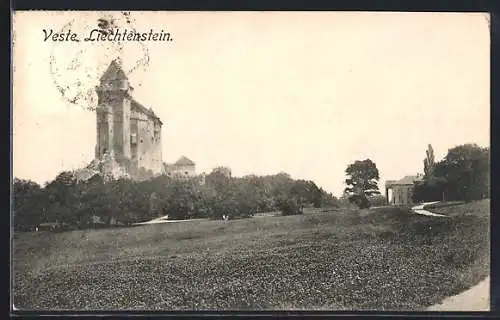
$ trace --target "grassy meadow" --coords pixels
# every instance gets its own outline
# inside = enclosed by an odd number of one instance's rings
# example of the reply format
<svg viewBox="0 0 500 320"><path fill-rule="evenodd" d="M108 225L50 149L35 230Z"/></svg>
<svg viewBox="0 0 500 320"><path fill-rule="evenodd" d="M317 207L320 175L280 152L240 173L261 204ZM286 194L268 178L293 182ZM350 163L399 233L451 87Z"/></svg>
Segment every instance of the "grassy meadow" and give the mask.
<svg viewBox="0 0 500 320"><path fill-rule="evenodd" d="M489 200L439 209L462 213L450 214L450 218L420 216L400 208L377 208L366 210L337 209L328 211L318 210L295 216L265 217L225 221L194 221L109 229L71 231L58 233L43 232L15 234L13 252L14 303L17 309L32 310L269 310L421 310L476 284L490 273Z"/></svg>

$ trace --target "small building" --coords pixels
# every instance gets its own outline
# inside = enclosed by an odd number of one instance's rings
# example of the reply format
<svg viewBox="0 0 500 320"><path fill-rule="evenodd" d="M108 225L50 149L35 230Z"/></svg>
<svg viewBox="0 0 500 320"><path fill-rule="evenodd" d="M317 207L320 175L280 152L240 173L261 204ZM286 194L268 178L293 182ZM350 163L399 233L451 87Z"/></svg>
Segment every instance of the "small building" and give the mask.
<svg viewBox="0 0 500 320"><path fill-rule="evenodd" d="M388 203L392 205L399 206L409 205L413 204L412 196L415 182L421 181L423 177L420 173L416 175L410 175L406 176L399 180L390 180L386 181L385 186L386 192L386 196Z"/></svg>

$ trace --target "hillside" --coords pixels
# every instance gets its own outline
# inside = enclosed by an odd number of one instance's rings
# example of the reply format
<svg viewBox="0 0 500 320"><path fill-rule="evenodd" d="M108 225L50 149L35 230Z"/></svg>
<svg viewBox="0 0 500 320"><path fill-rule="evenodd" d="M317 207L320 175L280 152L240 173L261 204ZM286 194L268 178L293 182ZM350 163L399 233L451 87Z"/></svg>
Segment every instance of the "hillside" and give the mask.
<svg viewBox="0 0 500 320"><path fill-rule="evenodd" d="M478 216L489 217L491 210L490 199L483 199L485 200L474 201L469 203L457 202L444 202L433 205L426 206L426 210L427 209L433 212L449 216L480 215Z"/></svg>
<svg viewBox="0 0 500 320"><path fill-rule="evenodd" d="M84 230L61 233L20 233L15 235L15 304L18 309L126 309L130 310L213 309L412 310L421 310L474 285L489 274L489 221L480 216L458 216L447 219L419 216L394 208L380 208L366 211L341 210L285 217L267 217L228 221L196 221L116 229Z"/></svg>

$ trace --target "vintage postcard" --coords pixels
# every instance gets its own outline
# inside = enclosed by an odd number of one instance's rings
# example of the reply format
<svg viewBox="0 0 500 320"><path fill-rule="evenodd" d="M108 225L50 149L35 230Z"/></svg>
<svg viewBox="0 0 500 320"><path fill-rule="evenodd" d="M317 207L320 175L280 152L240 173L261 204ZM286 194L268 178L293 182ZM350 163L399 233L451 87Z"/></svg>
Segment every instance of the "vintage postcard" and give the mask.
<svg viewBox="0 0 500 320"><path fill-rule="evenodd" d="M12 52L12 236L11 305L13 311L129 311L236 310L259 311L281 310L366 311L489 311L490 243L490 48L489 14L479 13L331 12L133 12L19 11L13 13Z"/></svg>

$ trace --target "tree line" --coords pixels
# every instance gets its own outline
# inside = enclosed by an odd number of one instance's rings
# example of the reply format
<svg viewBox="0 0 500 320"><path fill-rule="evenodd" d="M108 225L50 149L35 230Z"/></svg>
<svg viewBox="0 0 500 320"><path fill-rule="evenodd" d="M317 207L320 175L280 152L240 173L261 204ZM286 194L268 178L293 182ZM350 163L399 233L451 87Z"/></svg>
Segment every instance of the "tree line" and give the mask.
<svg viewBox="0 0 500 320"><path fill-rule="evenodd" d="M92 216L101 217L105 224L111 224L114 219L126 225L149 220L161 216L168 215L170 219L180 219L203 218L219 219L224 215L234 218L251 216L258 212L281 211L282 214L300 214L304 206L338 206L338 201L333 195L320 188L312 181L292 179L287 173L265 176L250 175L243 177L232 177L225 175L219 170L215 170L206 176L205 183L201 184L198 177L182 179L176 179L164 175L143 181L135 181L127 179L114 180L105 182L102 176L96 175L87 181L79 182L72 172L62 172L52 181L42 187L33 181L14 178L13 203L14 225L17 229L30 228L44 222L56 221L78 227L87 227L92 225Z"/></svg>
<svg viewBox="0 0 500 320"><path fill-rule="evenodd" d="M82 227L91 225L93 216L101 217L109 225L113 219L126 224L141 222L165 215L172 219L208 218L217 219L223 216L235 217L249 217L258 212L280 211L284 215L301 213L304 206L324 207L343 205L342 199L361 208L385 204L387 200L380 194L378 186L379 172L374 162L368 159L350 164L346 170L346 188L340 201L311 181L293 179L286 173L264 176L249 175L244 177L232 177L218 167L205 177L205 183L201 184L198 177L179 180L166 176L161 176L142 181L122 179L105 182L102 176L97 175L86 181L80 183L72 172L63 172L43 187L30 180L14 179L13 191L14 227L19 228L31 227L43 222L56 221ZM436 201L471 201L490 197L490 150L474 144L464 144L452 147L441 161L435 162L433 147L429 144L423 164L424 178L414 183L413 202Z"/></svg>
<svg viewBox="0 0 500 320"><path fill-rule="evenodd" d="M424 161L424 175L423 180L415 183L413 197L413 202L436 201L469 201L482 199L490 197L490 149L481 147L476 144L469 144L471 143L456 146L448 150L446 155L441 161L435 162L433 148L429 144Z"/></svg>

